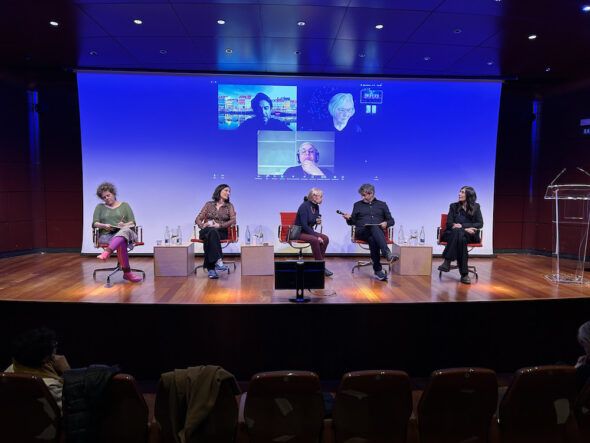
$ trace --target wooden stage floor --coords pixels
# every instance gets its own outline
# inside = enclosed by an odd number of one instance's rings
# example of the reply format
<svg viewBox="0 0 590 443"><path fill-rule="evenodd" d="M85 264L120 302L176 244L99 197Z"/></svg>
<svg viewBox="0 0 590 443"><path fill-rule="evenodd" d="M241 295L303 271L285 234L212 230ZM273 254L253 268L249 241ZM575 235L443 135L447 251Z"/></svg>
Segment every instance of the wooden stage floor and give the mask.
<svg viewBox="0 0 590 443"><path fill-rule="evenodd" d="M272 276L257 277L241 276L239 261L236 271L217 280L209 280L203 272L187 277L154 277L153 259L148 257L132 257L132 266L146 271L146 281L135 284L124 281L120 272L113 279L114 287L104 288L104 273L93 280L92 271L104 264L93 258L71 253L25 255L0 259L0 300L145 304L194 304L198 305L285 304L295 291L277 291L273 289L274 280ZM370 267L350 273L356 258L328 258L328 267L334 272L334 276L326 279L325 295L311 295L312 303L329 304L432 303L578 298L590 296L590 286L555 285L543 277L551 271L551 259L547 257L517 254L503 254L493 258L474 258L470 262L478 267L479 280L470 285L459 284L457 271L446 274L440 280L436 268L441 259L434 259L432 274L428 276L407 276L391 275L387 283L374 280ZM197 257L196 263L202 260Z"/></svg>

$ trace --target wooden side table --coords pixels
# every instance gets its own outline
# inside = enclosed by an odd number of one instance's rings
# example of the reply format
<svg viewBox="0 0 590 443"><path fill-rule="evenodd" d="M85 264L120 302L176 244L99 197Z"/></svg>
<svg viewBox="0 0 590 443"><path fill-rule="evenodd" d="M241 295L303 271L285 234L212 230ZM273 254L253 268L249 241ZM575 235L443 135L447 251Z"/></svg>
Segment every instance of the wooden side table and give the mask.
<svg viewBox="0 0 590 443"><path fill-rule="evenodd" d="M161 246L154 246L154 274L156 277L177 276L187 276L193 272L195 266L194 249L194 243L191 242L179 245Z"/></svg>
<svg viewBox="0 0 590 443"><path fill-rule="evenodd" d="M417 246L407 245L401 245L393 244L393 254L399 256L399 260L393 263L393 272L394 272L400 275L432 275L432 246L416 245Z"/></svg>
<svg viewBox="0 0 590 443"><path fill-rule="evenodd" d="M274 245L241 245L241 274L245 276L252 275L274 275Z"/></svg>

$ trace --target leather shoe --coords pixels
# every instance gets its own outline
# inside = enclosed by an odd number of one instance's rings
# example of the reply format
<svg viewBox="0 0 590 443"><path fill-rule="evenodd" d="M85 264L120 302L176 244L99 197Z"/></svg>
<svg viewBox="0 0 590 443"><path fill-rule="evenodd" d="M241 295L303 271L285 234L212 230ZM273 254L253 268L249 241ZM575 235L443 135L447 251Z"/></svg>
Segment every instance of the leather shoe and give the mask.
<svg viewBox="0 0 590 443"><path fill-rule="evenodd" d="M392 263L398 260L399 258L398 256L393 254L391 251L387 251L386 256L386 260L391 263Z"/></svg>
<svg viewBox="0 0 590 443"><path fill-rule="evenodd" d="M137 275L132 272L125 272L122 278L129 281L135 283L142 281L142 277L141 277Z"/></svg>
<svg viewBox="0 0 590 443"><path fill-rule="evenodd" d="M464 284L471 284L471 280L469 276L470 275L462 275L460 281Z"/></svg>
<svg viewBox="0 0 590 443"><path fill-rule="evenodd" d="M438 270L442 272L449 272L450 270L450 262L447 260L445 260L439 267L438 265Z"/></svg>
<svg viewBox="0 0 590 443"><path fill-rule="evenodd" d="M325 269L325 276L328 277L332 276L333 274L333 272L326 268Z"/></svg>

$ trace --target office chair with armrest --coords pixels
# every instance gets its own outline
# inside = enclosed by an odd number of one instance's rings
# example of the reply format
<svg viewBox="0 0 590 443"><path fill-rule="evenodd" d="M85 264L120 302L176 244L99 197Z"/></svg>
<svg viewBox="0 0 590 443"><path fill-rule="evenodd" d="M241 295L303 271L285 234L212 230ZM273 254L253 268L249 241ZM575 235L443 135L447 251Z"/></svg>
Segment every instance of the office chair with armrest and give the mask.
<svg viewBox="0 0 590 443"><path fill-rule="evenodd" d="M447 242L442 240L442 236L446 230L447 218L448 214L442 212L441 217L441 222L439 227L437 227L437 245L447 246ZM475 243L467 243L468 253L474 248L483 247L483 229L478 229L479 242ZM478 279L478 275L476 266L468 265L468 272L473 274L477 281ZM458 265L451 265L450 268L451 270L458 269ZM443 277L442 276L442 271L439 271L439 278Z"/></svg>
<svg viewBox="0 0 590 443"><path fill-rule="evenodd" d="M102 268L95 269L93 272L93 279L97 280L96 279L96 274L99 272L109 272L107 278L107 282L105 287L113 287L110 279L114 274L122 270L119 262L118 261L116 267ZM93 228L93 243L96 248L105 250L109 245L108 243L101 243L99 240L100 234L98 228ZM134 244L134 246L140 246L144 245L143 238L143 227L138 225L131 228L137 235L137 240ZM145 280L145 272L142 270L133 268L129 268L131 272L141 273L144 280ZM117 251L113 251L113 255L114 253Z"/></svg>
<svg viewBox="0 0 590 443"><path fill-rule="evenodd" d="M356 238L356 228L353 224L351 227L351 242L360 246L363 250L369 251L369 247L367 242ZM393 238L394 234L394 229L392 225L383 231L385 231L386 242L388 246L394 244ZM352 269L352 273L354 273L355 269L359 269L362 267L369 266L373 264L371 260L358 260L356 265ZM390 274L391 270L391 262L384 258L380 261L382 266L387 266ZM397 259L392 260L396 261Z"/></svg>
<svg viewBox="0 0 590 443"><path fill-rule="evenodd" d="M220 240L221 245L223 250L232 243L237 243L239 239L239 225L233 225L227 228L228 232L228 238ZM204 242L199 237L199 233L200 229L197 225L193 225L193 237L190 242L203 244ZM223 260L224 264L228 266L228 275L230 272L229 265L233 265L234 271L236 270L236 262ZM203 264L196 266L193 272L196 274L198 269L201 268L206 272Z"/></svg>
<svg viewBox="0 0 590 443"><path fill-rule="evenodd" d="M278 238L281 243L289 244L293 248L298 250L298 259L303 259L303 250L311 246L309 243L302 240L290 239L289 236L290 229L295 223L297 212L280 212L281 223L278 228ZM322 231L322 227L320 224L320 234Z"/></svg>

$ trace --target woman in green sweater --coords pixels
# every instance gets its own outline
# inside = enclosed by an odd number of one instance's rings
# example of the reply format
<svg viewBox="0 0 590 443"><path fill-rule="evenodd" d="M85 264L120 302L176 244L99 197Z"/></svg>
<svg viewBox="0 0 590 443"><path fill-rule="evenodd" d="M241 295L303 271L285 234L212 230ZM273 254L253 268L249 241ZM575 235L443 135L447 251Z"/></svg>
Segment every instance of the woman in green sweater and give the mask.
<svg viewBox="0 0 590 443"><path fill-rule="evenodd" d="M108 247L96 257L101 260L107 260L113 251L117 250L117 257L124 274L123 279L133 282L138 282L143 279L130 271L129 259L127 250L137 240L137 236L134 230L132 229L135 225L135 218L132 210L128 203L116 200L116 188L112 183L104 182L98 186L96 194L104 202L96 206L93 217L93 227L99 228L99 243L104 244L108 243Z"/></svg>

